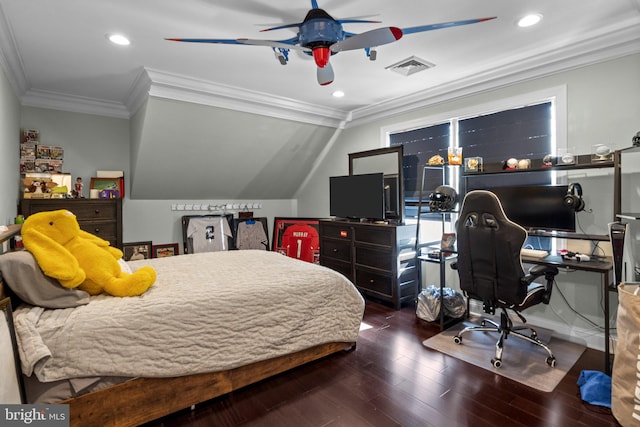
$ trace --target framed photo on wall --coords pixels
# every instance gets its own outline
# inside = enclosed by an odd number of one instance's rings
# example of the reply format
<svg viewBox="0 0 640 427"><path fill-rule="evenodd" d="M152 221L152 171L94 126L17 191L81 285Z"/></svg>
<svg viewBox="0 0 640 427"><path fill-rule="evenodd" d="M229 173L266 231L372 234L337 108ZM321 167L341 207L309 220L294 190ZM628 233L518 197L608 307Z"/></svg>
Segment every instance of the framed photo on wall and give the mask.
<svg viewBox="0 0 640 427"><path fill-rule="evenodd" d="M169 244L165 244L153 245L153 258L159 258L172 256L179 255L179 243L171 243Z"/></svg>
<svg viewBox="0 0 640 427"><path fill-rule="evenodd" d="M316 218L290 218L276 217L274 221L272 245L272 250L287 256L309 262L318 264L320 251L319 244L319 220Z"/></svg>
<svg viewBox="0 0 640 427"><path fill-rule="evenodd" d="M125 261L130 261L144 259L148 259L152 257L152 241L140 241L142 242L123 243L123 251L124 255L123 257Z"/></svg>

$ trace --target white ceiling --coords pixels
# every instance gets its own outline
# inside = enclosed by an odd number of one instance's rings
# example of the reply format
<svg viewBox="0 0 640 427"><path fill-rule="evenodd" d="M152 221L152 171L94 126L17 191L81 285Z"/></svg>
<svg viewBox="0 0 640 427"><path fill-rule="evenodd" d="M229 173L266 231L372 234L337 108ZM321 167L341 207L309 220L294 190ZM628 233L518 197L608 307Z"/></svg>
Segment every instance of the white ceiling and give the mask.
<svg viewBox="0 0 640 427"><path fill-rule="evenodd" d="M287 66L280 65L270 47L254 46L181 43L166 41L166 37L233 38L288 38L295 34L288 28L263 34L258 30L270 26L301 21L312 4L306 0L109 0L0 0L0 62L25 105L47 106L58 103L62 109L87 108L104 108L131 114L140 81L162 84L164 91L224 93L227 98L256 100L266 106L271 104L295 110L310 110L329 117L347 119L405 105L410 102L486 84L505 83L640 51L640 0L355 0L351 1L319 0L318 4L336 19L354 17L380 20L383 24L344 24L347 31L360 32L382 26L408 27L449 21L496 16L495 20L471 25L409 35L394 43L379 47L377 61L370 62L363 51L340 52L331 58L336 77L334 83L321 88L316 81L316 68L312 58L292 51ZM435 68L408 76L394 73L384 68L413 55L435 64ZM516 26L517 19L530 11L544 14L544 20L536 27L522 30ZM116 46L106 41L105 34L114 32L124 33L133 41L129 47ZM335 99L330 94L338 88L346 93L345 98Z"/></svg>

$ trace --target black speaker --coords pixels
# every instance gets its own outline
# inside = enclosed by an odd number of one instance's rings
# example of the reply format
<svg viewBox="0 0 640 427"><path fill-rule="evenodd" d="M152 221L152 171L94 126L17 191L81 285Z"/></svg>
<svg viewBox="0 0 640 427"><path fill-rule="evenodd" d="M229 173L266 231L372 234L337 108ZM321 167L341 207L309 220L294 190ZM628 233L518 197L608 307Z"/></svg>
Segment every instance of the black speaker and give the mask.
<svg viewBox="0 0 640 427"><path fill-rule="evenodd" d="M582 189L580 183L571 183L568 188L567 192L563 199L563 203L565 206L578 212L583 210L585 206L584 200L582 198Z"/></svg>

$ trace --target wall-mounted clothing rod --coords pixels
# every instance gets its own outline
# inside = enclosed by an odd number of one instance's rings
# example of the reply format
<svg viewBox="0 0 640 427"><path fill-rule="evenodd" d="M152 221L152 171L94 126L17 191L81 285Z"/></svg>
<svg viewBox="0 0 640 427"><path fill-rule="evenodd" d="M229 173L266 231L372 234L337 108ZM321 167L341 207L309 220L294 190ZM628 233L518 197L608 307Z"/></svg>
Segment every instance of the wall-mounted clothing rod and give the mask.
<svg viewBox="0 0 640 427"><path fill-rule="evenodd" d="M209 212L214 211L218 212L237 211L252 209L262 209L262 203L254 202L249 203L223 203L217 204L189 203L171 204L171 211L207 211Z"/></svg>

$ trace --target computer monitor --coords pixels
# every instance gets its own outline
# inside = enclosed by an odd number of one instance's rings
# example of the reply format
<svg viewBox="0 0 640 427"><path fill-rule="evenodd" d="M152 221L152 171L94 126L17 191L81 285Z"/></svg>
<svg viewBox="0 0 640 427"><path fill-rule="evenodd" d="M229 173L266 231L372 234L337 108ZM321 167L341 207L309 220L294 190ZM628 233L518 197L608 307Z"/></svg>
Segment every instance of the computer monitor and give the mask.
<svg viewBox="0 0 640 427"><path fill-rule="evenodd" d="M528 186L505 186L493 187L489 189L500 198L505 213L510 220L520 225L529 231L551 231L576 232L575 210L564 205L564 199L567 194L568 185L530 185Z"/></svg>

